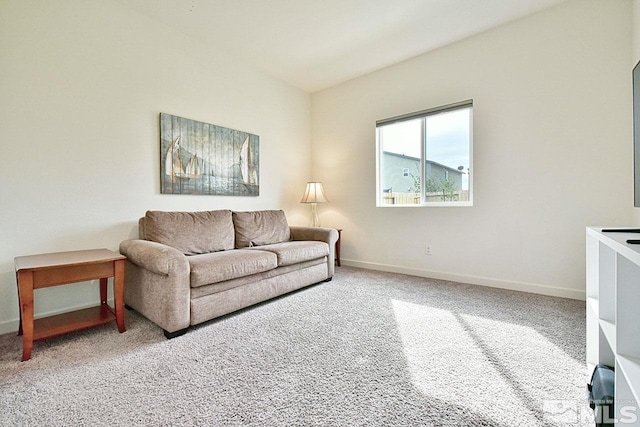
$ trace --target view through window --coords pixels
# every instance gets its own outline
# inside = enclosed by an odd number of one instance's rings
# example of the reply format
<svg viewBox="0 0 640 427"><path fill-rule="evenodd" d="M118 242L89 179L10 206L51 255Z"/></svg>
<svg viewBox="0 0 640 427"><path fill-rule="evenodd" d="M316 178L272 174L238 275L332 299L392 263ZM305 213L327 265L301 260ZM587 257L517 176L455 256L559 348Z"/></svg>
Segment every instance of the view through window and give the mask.
<svg viewBox="0 0 640 427"><path fill-rule="evenodd" d="M464 102L383 120L377 122L377 206L400 205L416 206L417 205L472 206L472 101Z"/></svg>

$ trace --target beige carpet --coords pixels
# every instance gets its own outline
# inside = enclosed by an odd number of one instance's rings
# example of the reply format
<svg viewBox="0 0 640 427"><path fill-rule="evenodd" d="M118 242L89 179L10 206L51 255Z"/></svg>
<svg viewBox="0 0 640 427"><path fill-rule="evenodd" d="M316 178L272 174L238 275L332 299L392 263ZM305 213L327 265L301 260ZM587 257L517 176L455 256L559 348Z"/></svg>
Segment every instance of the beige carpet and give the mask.
<svg viewBox="0 0 640 427"><path fill-rule="evenodd" d="M166 341L160 329L134 312L127 312L127 332L119 334L114 324L35 343L32 361L20 362L21 340L13 334L0 336L0 426L154 426L158 425L213 426L419 426L423 425L506 426L552 425L574 419L573 425L588 425L589 410L585 405L584 302L351 268L341 267L332 282L317 285L193 329L183 336Z"/></svg>

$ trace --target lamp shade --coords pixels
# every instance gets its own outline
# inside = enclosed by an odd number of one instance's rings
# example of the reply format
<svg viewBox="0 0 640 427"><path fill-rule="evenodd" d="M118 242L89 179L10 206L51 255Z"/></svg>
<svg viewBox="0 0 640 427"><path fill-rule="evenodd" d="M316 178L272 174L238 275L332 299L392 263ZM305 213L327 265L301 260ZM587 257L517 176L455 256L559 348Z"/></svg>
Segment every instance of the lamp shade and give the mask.
<svg viewBox="0 0 640 427"><path fill-rule="evenodd" d="M322 182L307 182L306 190L300 203L324 203L328 201L324 194Z"/></svg>

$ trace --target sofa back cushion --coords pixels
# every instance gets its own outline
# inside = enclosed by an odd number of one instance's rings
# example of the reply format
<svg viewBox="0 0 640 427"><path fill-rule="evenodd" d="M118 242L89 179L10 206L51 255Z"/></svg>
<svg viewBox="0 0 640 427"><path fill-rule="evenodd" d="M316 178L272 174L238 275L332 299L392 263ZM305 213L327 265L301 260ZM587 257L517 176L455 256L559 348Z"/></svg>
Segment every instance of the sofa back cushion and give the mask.
<svg viewBox="0 0 640 427"><path fill-rule="evenodd" d="M290 230L283 210L265 210L263 211L237 212L234 211L232 215L235 229L235 248L241 248L271 244L284 242L290 240Z"/></svg>
<svg viewBox="0 0 640 427"><path fill-rule="evenodd" d="M187 255L200 254L233 249L235 237L231 210L217 210L216 211L186 212L147 211L146 215L140 222L140 238L164 244L172 247Z"/></svg>

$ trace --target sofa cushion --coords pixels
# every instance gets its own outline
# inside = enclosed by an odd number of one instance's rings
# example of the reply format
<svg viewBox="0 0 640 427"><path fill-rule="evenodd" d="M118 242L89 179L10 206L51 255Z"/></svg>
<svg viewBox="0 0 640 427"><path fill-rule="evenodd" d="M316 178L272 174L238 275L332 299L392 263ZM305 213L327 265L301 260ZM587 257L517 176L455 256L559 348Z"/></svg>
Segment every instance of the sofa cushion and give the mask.
<svg viewBox="0 0 640 427"><path fill-rule="evenodd" d="M187 257L191 270L191 287L196 287L238 278L270 270L277 267L277 257L274 253L263 251L241 250L232 250L230 251L196 255Z"/></svg>
<svg viewBox="0 0 640 427"><path fill-rule="evenodd" d="M282 276L283 282L288 280L286 276L290 273L321 265L326 269L326 259L319 258L319 259L299 263L292 265L284 266L273 269L252 275L210 284L210 285L199 286L191 289L191 300L215 293L221 292L238 287L248 285L260 281L272 278L278 276Z"/></svg>
<svg viewBox="0 0 640 427"><path fill-rule="evenodd" d="M277 266L283 266L290 265L306 261L318 259L329 255L329 245L323 242L313 241L290 241L287 242L262 246L258 248L249 248L253 250L268 251L274 253L277 257Z"/></svg>
<svg viewBox="0 0 640 427"><path fill-rule="evenodd" d="M144 225L141 238L170 246L187 255L201 254L224 250L233 249L235 236L231 212L230 210L218 210L216 211L190 212L179 212L147 211L143 221Z"/></svg>
<svg viewBox="0 0 640 427"><path fill-rule="evenodd" d="M290 240L290 230L283 210L265 210L263 211L237 212L233 212L232 216L235 229L235 248L243 248L278 243Z"/></svg>

